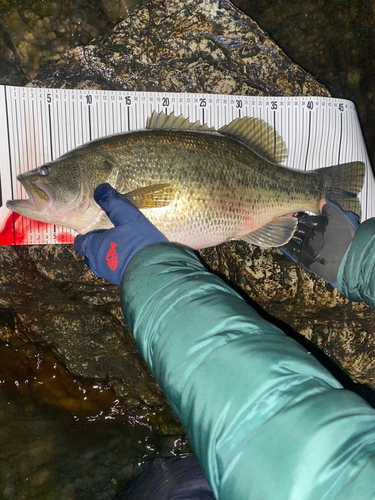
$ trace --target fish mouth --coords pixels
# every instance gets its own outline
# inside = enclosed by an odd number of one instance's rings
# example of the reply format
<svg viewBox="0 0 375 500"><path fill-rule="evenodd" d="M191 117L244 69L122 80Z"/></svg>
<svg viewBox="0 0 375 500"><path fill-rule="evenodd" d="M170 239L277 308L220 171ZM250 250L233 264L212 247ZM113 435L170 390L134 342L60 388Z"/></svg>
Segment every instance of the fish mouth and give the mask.
<svg viewBox="0 0 375 500"><path fill-rule="evenodd" d="M55 193L51 187L44 183L39 181L33 181L31 182L26 179L23 174L17 175L17 180L21 183L30 199L23 200L25 199L8 200L6 204L7 208L22 215L28 216L37 214L37 213L49 211L52 207L56 199Z"/></svg>

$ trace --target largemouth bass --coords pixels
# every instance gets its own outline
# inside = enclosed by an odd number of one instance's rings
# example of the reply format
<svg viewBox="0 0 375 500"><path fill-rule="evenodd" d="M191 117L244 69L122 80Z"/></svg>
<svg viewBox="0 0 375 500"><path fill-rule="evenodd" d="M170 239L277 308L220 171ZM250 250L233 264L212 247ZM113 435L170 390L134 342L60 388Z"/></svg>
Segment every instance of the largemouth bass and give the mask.
<svg viewBox="0 0 375 500"><path fill-rule="evenodd" d="M257 118L238 118L217 131L198 122L194 123L183 117L154 112L147 122L146 129L127 133L118 134L84 144L55 160L17 177L27 192L30 199L7 201L9 209L27 217L48 223L62 225L81 233L112 226L106 215L94 201L93 192L99 184L107 182L133 202L168 239L195 249L213 246L232 239L240 239L263 247L282 246L293 236L298 220L290 214L306 211L319 214L319 205L326 196L344 209L360 214L358 194L362 187L365 164L357 161L307 172L290 169L281 165L287 155L285 143L278 133L267 123Z"/></svg>

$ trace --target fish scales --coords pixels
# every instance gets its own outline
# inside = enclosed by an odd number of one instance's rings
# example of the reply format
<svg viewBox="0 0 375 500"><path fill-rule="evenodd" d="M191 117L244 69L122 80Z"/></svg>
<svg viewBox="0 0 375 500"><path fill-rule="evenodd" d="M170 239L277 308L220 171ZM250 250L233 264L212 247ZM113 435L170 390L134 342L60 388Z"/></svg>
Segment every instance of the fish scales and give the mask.
<svg viewBox="0 0 375 500"><path fill-rule="evenodd" d="M289 169L276 163L284 153L285 144L271 127L258 119L238 119L217 132L200 125L184 122L185 129L181 128L181 117L172 117L171 126L166 126L161 112L155 118L162 124L151 129L116 135L90 142L71 151L47 165L19 177L31 199L7 202L10 208L43 221L68 226L82 233L94 229L111 227L111 222L93 201L93 192L100 183L107 182L129 198L170 241L177 242L195 249L213 246L232 239L241 239L264 246L280 246L292 237L297 221L290 214L304 211L319 212L319 203L325 195L343 192L358 203L356 195L362 184L363 164L356 162L345 167L356 182L352 194L347 185L332 188L337 172L328 172L332 167L311 172L306 172Z"/></svg>
<svg viewBox="0 0 375 500"><path fill-rule="evenodd" d="M156 131L152 132L136 132L130 136L118 136L100 144L94 154L99 155L103 144L118 165L124 181L116 183L115 187L121 192L132 191L145 186L164 183L171 184L175 194L169 206L162 209L144 209L145 214L169 239L196 248L215 245L232 238L241 236L273 219L274 217L292 212L318 209L318 201L324 194L324 182L319 176L307 176L302 172L288 169L266 161L232 138L203 132Z"/></svg>

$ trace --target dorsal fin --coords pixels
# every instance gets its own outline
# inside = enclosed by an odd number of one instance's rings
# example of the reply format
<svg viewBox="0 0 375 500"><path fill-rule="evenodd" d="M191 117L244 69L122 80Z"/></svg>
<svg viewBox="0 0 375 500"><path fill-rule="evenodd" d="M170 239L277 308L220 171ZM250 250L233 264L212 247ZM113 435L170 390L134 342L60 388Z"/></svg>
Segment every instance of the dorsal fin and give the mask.
<svg viewBox="0 0 375 500"><path fill-rule="evenodd" d="M209 131L213 132L217 131L212 127L208 127L206 124L202 125L198 120L194 123L190 122L188 118L185 118L182 114L176 117L173 112L167 116L164 112L159 112L153 111L152 115L147 120L146 125L146 129L157 130L174 130L197 131Z"/></svg>
<svg viewBox="0 0 375 500"><path fill-rule="evenodd" d="M222 127L218 131L219 133L230 136L240 141L246 145L251 149L264 158L275 163L281 163L286 160L288 153L284 140L282 138L271 125L261 119L252 117L242 117L234 120L230 123Z"/></svg>
<svg viewBox="0 0 375 500"><path fill-rule="evenodd" d="M246 117L234 119L230 124L221 127L217 132L232 137L240 141L265 159L275 163L282 163L287 157L288 153L285 143L282 138L271 125L258 118ZM198 120L194 123L182 115L175 116L173 112L167 116L164 112L153 111L152 115L147 120L146 125L146 129L153 130L178 130L208 132L216 132L215 128L204 124L202 125Z"/></svg>

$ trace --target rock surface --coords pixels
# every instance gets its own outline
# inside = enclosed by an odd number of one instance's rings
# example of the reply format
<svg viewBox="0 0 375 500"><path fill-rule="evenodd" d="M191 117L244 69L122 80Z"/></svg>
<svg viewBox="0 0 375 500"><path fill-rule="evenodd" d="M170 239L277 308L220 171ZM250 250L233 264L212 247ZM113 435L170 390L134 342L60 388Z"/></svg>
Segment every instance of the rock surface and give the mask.
<svg viewBox="0 0 375 500"><path fill-rule="evenodd" d="M88 46L75 48L45 70L31 83L38 87L83 88L225 93L255 95L329 95L327 90L287 57L255 22L226 2L220 5L214 0L188 0L182 5L175 1L157 0L141 9L103 36L92 41ZM125 327L120 310L117 288L93 276L70 246L46 246L42 247L0 247L0 301L6 315L13 318L14 328L6 327L1 330L3 339L9 342L15 337L48 345L73 373L85 377L109 380L125 406L143 405L164 405L164 399L136 351L130 334ZM298 268L276 250L264 250L239 242L200 252L209 266L225 275L274 317L280 319L321 349L355 381L375 387L374 365L375 361L374 339L375 315L368 307L349 303L327 284Z"/></svg>
<svg viewBox="0 0 375 500"><path fill-rule="evenodd" d="M107 32L120 18L108 16L107 5L118 3L114 0L91 0L69 0L62 3L51 0L22 0L15 2L0 2L0 59L2 63L8 59L17 66L17 71L12 71L8 77L8 83L15 85L22 85L37 75L42 68L52 61L58 59L67 50L78 45L86 44L94 37ZM0 76L6 73L6 67L2 65ZM123 4L126 9L127 1L123 0ZM5 48L1 47L1 40ZM3 78L2 83L7 83Z"/></svg>
<svg viewBox="0 0 375 500"><path fill-rule="evenodd" d="M105 35L94 40L89 45L71 50L58 61L52 64L32 81L32 85L46 87L116 89L159 91L225 93L255 95L329 95L327 90L287 57L277 45L264 33L254 21L225 1L220 9L218 0L192 0L182 3L175 1L159 1L151 2Z"/></svg>
<svg viewBox="0 0 375 500"><path fill-rule="evenodd" d="M15 333L25 339L53 347L54 351L72 373L91 379L113 379L117 392L127 404L139 403L140 399L149 404L159 402L160 394L154 381L145 369L144 364L138 355L131 335L124 327L124 322L120 312L118 288L98 279L89 272L81 258L77 257L71 245L59 246L46 245L31 247L1 247L1 265L2 271L0 279L2 306L13 310ZM2 340L11 342L13 337L9 334L2 334Z"/></svg>
<svg viewBox="0 0 375 500"><path fill-rule="evenodd" d="M329 0L307 0L303 2L287 2L283 0L235 0L234 3L259 23L293 60L310 72L321 82L326 85L334 97L340 97L352 100L355 104L364 135L372 165L375 166L375 94L374 90L375 70L375 0L359 0L333 2Z"/></svg>

